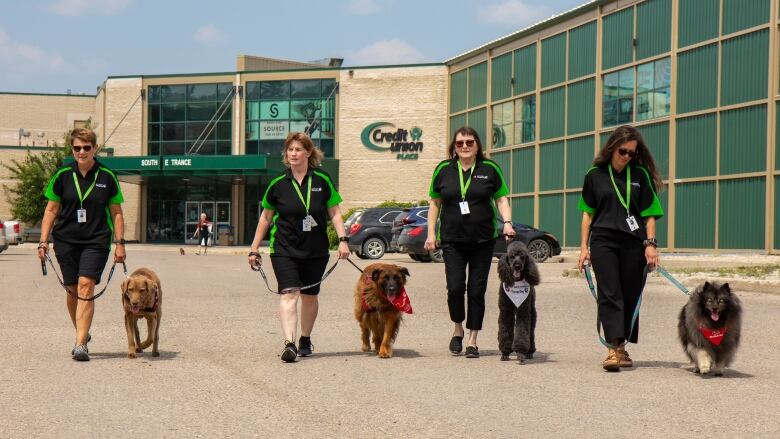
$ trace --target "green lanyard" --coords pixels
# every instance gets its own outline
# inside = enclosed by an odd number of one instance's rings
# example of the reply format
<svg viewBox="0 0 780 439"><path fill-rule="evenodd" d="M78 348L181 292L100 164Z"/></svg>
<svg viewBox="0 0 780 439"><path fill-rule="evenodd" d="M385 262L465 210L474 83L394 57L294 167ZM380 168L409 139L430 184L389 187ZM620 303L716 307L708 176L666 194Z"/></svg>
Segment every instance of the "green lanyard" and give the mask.
<svg viewBox="0 0 780 439"><path fill-rule="evenodd" d="M458 164L460 189L462 200L465 200L465 196L468 189L471 183L471 175L473 171L475 164L472 164L471 172L469 173L469 177L465 185L463 179L463 170L459 159L457 163Z"/></svg>
<svg viewBox="0 0 780 439"><path fill-rule="evenodd" d="M75 185L79 199L81 208L83 209L83 202L89 195L95 186L97 178L99 173L99 168L95 174L94 181L83 196L80 187L75 170L72 175Z"/></svg>
<svg viewBox="0 0 780 439"><path fill-rule="evenodd" d="M626 196L625 200L620 193L614 179L612 171L612 166L608 164L608 169L613 186L621 205L623 205L629 214L630 199L631 195L631 169L630 164L627 168Z"/></svg>
<svg viewBox="0 0 780 439"><path fill-rule="evenodd" d="M307 196L305 202L301 192L299 186L296 181L291 181L291 182L306 210L306 214L309 215L309 211L311 194L311 184L312 176L309 176L308 183Z"/></svg>

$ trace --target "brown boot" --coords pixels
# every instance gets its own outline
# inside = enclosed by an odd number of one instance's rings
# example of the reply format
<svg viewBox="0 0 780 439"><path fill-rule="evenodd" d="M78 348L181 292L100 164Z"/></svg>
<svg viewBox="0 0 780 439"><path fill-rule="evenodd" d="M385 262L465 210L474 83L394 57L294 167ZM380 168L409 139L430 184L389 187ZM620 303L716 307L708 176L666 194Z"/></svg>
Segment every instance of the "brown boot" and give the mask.
<svg viewBox="0 0 780 439"><path fill-rule="evenodd" d="M602 366L606 371L613 372L618 372L620 369L620 355L616 349L611 349L611 347L608 351L608 355L606 359L602 362Z"/></svg>
<svg viewBox="0 0 780 439"><path fill-rule="evenodd" d="M624 346L620 346L617 350L619 357L619 367L624 368L629 368L633 367L633 361L630 357Z"/></svg>

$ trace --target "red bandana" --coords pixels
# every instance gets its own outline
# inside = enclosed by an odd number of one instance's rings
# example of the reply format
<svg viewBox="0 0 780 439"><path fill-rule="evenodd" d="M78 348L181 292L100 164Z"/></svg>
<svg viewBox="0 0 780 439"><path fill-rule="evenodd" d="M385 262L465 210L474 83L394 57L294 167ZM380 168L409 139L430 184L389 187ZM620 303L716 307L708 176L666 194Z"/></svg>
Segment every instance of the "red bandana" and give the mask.
<svg viewBox="0 0 780 439"><path fill-rule="evenodd" d="M398 295L396 296L394 300L390 300L384 293L380 292L380 295L384 298L399 310L403 312L408 314L412 314L413 310L411 305L410 300L406 292L405 288L402 288ZM367 304L364 291L362 298L362 308L367 312L371 312L375 310ZM371 282L370 278L366 277L365 280L365 284L369 285Z"/></svg>
<svg viewBox="0 0 780 439"><path fill-rule="evenodd" d="M700 327L699 330L702 335L714 345L718 347L721 343L727 331L726 328L720 329L715 329L711 330L706 328Z"/></svg>

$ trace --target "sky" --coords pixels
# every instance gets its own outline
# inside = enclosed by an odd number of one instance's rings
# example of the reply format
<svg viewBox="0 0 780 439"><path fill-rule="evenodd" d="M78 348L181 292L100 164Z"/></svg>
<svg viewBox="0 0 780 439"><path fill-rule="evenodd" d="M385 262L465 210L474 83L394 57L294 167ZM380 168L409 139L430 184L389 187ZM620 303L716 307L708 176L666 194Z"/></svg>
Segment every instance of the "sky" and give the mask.
<svg viewBox="0 0 780 439"><path fill-rule="evenodd" d="M344 66L354 66L440 62L582 4L589 0L307 0L246 1L230 0L0 0L0 92L93 94L108 76L235 71L237 55L244 54L306 62L329 57L344 58Z"/></svg>

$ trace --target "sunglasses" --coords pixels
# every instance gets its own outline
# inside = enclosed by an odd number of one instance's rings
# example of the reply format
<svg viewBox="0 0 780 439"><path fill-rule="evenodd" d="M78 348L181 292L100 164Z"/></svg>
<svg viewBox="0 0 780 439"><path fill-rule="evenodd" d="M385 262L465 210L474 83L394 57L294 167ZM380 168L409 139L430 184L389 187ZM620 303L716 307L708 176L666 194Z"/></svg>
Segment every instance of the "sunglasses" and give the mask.
<svg viewBox="0 0 780 439"><path fill-rule="evenodd" d="M471 139L467 140L463 141L464 140L455 141L455 146L458 148L462 148L465 146L464 145L468 147L473 147L475 144L475 140Z"/></svg>
<svg viewBox="0 0 780 439"><path fill-rule="evenodd" d="M82 150L85 152L90 152L92 148L92 146L90 145L87 145L83 146L73 146L72 148L74 152L78 153L82 151Z"/></svg>
<svg viewBox="0 0 780 439"><path fill-rule="evenodd" d="M627 149L621 148L619 148L618 151L619 155L624 157L627 156L630 158L634 158L636 155L637 154L636 151L632 151Z"/></svg>

